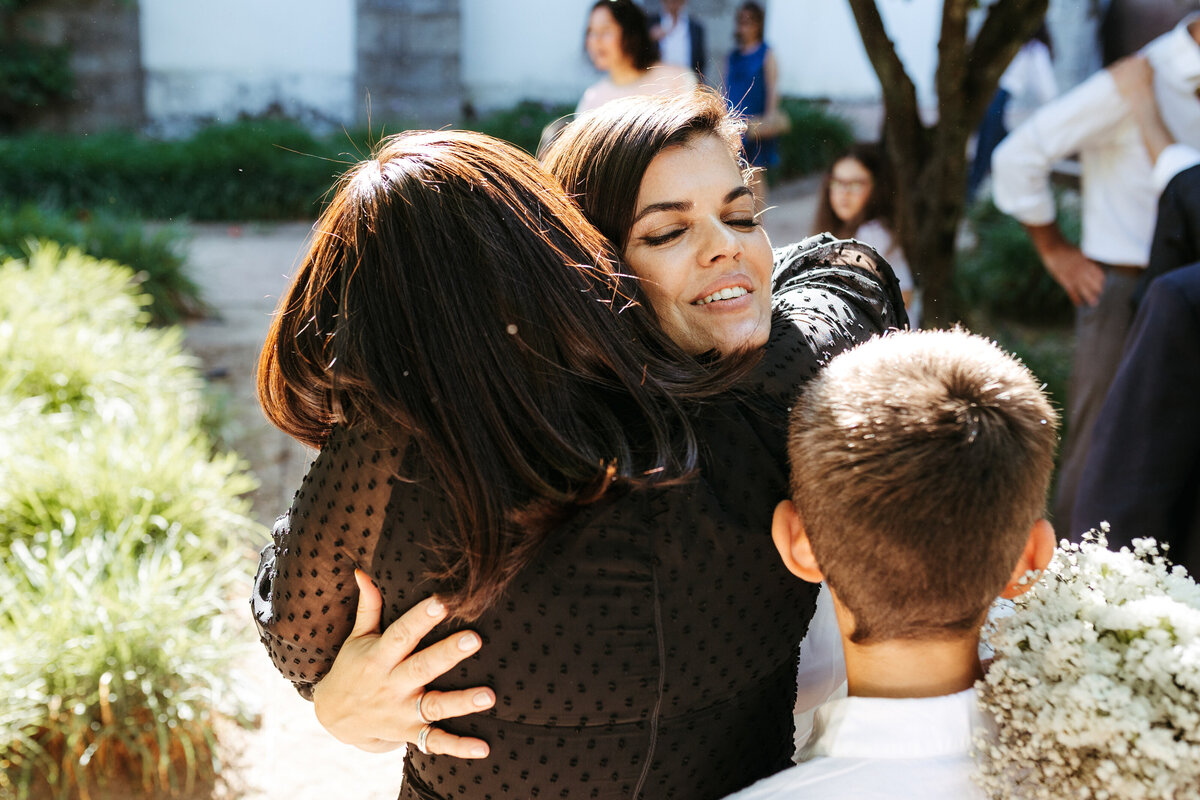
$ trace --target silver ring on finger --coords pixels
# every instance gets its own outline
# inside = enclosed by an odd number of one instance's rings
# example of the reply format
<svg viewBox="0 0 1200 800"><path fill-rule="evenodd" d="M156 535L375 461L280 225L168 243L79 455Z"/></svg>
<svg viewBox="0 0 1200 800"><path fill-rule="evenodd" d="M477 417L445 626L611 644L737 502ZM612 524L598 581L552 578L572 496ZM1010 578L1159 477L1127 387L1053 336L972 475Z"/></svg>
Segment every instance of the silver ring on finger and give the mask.
<svg viewBox="0 0 1200 800"><path fill-rule="evenodd" d="M430 753L427 747L427 742L429 734L434 728L433 723L428 723L420 730L415 743L417 748L422 754L429 755Z"/></svg>
<svg viewBox="0 0 1200 800"><path fill-rule="evenodd" d="M423 691L418 697L416 701L416 711L420 722L427 726L431 725L437 720L434 720L427 718L422 709L422 704L427 692Z"/></svg>

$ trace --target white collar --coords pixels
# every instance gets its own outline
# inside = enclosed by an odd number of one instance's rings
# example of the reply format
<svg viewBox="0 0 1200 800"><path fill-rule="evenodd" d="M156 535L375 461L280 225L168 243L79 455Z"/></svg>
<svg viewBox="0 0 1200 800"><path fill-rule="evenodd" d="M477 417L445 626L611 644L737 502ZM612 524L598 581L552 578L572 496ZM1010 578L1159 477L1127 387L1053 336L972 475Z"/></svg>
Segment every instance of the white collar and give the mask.
<svg viewBox="0 0 1200 800"><path fill-rule="evenodd" d="M1194 12L1182 20L1170 31L1157 38L1147 45L1144 51L1151 61L1157 71L1167 69L1179 79L1192 86L1200 85L1200 47L1187 29L1190 24L1200 18L1200 12Z"/></svg>
<svg viewBox="0 0 1200 800"><path fill-rule="evenodd" d="M970 752L974 738L979 731L987 729L988 724L977 703L974 688L954 694L928 698L895 698L849 697L828 702L817 710L812 738L804 749L801 761L821 756L852 758L924 758L963 755Z"/></svg>

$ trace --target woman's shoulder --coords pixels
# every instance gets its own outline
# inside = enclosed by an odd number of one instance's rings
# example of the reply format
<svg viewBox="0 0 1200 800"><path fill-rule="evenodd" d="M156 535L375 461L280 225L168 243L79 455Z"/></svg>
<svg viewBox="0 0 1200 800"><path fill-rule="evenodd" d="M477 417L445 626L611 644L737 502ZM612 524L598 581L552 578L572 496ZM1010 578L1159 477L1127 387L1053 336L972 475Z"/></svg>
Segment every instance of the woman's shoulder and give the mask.
<svg viewBox="0 0 1200 800"><path fill-rule="evenodd" d="M577 115L596 109L617 96L616 91L617 87L609 78L605 77L589 86L584 92L576 109Z"/></svg>

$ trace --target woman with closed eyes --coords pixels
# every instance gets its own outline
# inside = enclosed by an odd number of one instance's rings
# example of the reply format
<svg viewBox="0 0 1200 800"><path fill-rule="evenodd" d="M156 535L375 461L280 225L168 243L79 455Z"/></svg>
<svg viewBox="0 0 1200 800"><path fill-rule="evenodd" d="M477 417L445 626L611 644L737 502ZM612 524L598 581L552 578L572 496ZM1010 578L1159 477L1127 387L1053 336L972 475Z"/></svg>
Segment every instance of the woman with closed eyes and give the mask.
<svg viewBox="0 0 1200 800"><path fill-rule="evenodd" d="M322 449L261 567L254 604L264 640L281 670L315 700L319 720L341 740L378 752L410 742L401 797L720 797L790 764L796 652L806 624L793 610L816 597L779 564L769 537L771 513L786 484L783 451L786 408L798 388L831 354L904 321L894 278L868 247L822 239L772 252L736 158L741 126L708 94L681 100L617 101L570 124L545 163L637 279L597 265L600 250L584 232L555 252L577 298L544 285L550 264L506 247L528 263L524 282L484 280L498 248L475 246L461 232L419 250L437 254L437 270L469 274L432 283L395 334L403 356L369 379L343 379L342 386L395 386L396 414L366 414L367 399L331 411ZM508 477L507 492L494 494L499 522L494 529L463 527L476 473ZM294 343L285 321L264 354L262 382L269 388L292 380L278 373ZM382 310L342 308L332 329L347 356L379 339L336 327ZM512 202L488 224L544 228L551 216ZM438 436L484 441L469 459L437 463ZM454 309L454 324L417 325L430 306ZM420 185L442 187L429 201L453 210L462 200L426 175ZM525 171L540 197L562 196L553 180ZM298 330L312 311L285 299L282 321L296 314ZM588 331L561 318L581 312L605 320ZM380 272L379 303L406 283ZM302 272L294 297L322 294ZM399 238L406 230L400 220L372 228ZM383 261L387 273L408 271L409 258ZM448 361L458 343L480 355ZM423 390L404 395L408 368ZM490 310L460 292L489 297ZM522 356L492 358L498 346ZM444 390L471 377L459 394ZM372 193L395 191L376 181Z"/></svg>

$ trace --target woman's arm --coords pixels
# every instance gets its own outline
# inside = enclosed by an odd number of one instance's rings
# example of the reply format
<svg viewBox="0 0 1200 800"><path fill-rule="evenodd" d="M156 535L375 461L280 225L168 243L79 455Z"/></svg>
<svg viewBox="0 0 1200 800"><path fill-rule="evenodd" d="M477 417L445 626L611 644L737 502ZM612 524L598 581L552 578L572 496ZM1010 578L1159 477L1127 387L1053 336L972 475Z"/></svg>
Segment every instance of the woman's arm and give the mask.
<svg viewBox="0 0 1200 800"><path fill-rule="evenodd" d="M312 465L288 513L274 526L274 543L263 551L252 604L260 636L277 667L306 698L314 699L319 721L338 739L370 751L385 751L414 740L423 725L415 705L426 684L478 648L478 635L461 631L415 654L416 646L446 615L435 600L414 601L435 589L417 577L413 586L392 586L389 609L410 608L382 634L378 632L383 601L368 575L389 572L394 565L377 565L375 555L381 540L401 529L406 519L413 525L428 525L431 510L419 503L423 493L413 484L400 482L402 450L380 434L336 428ZM427 720L442 719L491 706L474 704L483 691L490 699L490 690L478 689L431 695L420 706ZM430 732L426 749L452 754L471 753L487 745L477 740L459 740L439 730Z"/></svg>

